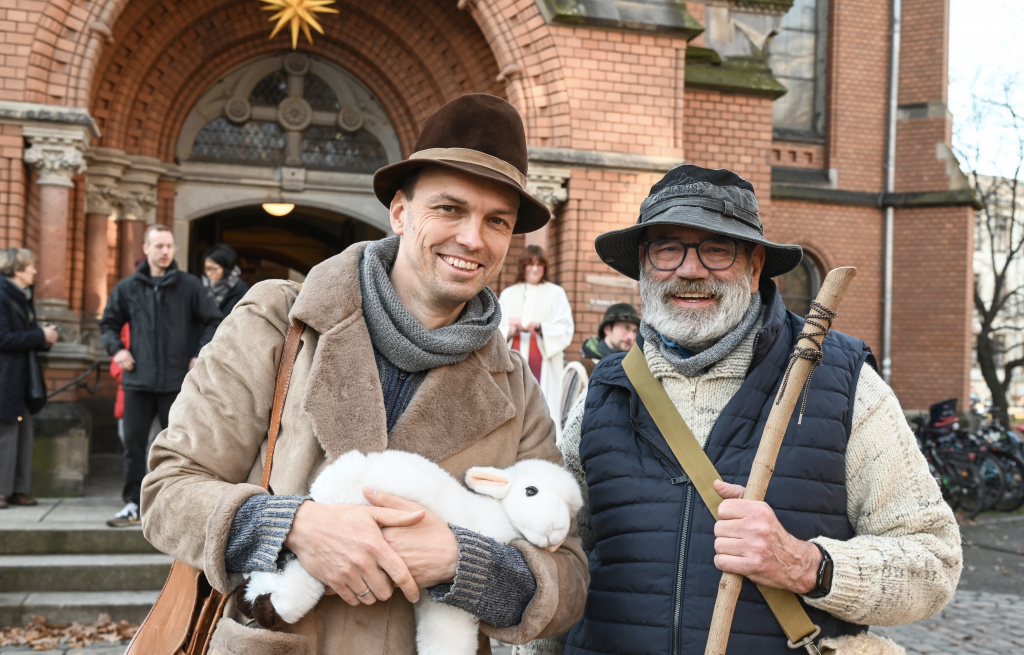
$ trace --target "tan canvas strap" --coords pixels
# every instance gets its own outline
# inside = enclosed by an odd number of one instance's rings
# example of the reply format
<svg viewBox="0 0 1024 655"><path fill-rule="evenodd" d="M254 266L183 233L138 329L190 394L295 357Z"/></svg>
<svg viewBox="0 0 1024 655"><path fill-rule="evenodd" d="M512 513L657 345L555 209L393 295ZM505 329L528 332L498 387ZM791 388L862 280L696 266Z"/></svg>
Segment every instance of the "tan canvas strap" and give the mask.
<svg viewBox="0 0 1024 655"><path fill-rule="evenodd" d="M268 444L265 459L261 484L263 488L269 490L269 485L276 442L280 429L284 406L290 383L292 373L305 326L300 324L290 326L285 342L276 377L271 419L268 434Z"/></svg>
<svg viewBox="0 0 1024 655"><path fill-rule="evenodd" d="M721 477L669 397L663 386L649 370L646 359L640 347L635 342L623 361L623 368L646 408L688 477L717 522L718 508L722 500L713 487L713 482ZM787 636L792 647L803 647L806 639L816 637L819 629L811 620L795 595L791 592L757 585Z"/></svg>

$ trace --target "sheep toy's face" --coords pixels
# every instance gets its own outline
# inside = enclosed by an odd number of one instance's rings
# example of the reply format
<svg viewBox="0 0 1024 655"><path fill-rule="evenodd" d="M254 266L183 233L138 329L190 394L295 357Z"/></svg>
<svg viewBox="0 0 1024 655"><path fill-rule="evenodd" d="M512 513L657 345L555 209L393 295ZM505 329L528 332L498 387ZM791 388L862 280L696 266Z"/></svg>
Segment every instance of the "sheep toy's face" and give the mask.
<svg viewBox="0 0 1024 655"><path fill-rule="evenodd" d="M466 475L467 485L476 492L491 496L500 500L506 514L515 528L526 540L539 547L556 550L567 537L571 521L582 505L582 497L579 487L570 474L560 467L542 460L524 460L507 469L498 469L487 467L476 467L469 470Z"/></svg>

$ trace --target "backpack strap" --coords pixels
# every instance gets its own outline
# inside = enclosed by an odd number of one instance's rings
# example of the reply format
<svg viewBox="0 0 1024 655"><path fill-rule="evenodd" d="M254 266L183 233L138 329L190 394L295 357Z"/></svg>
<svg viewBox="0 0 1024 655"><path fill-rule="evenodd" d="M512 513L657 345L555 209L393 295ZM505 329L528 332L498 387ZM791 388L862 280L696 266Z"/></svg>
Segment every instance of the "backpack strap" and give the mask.
<svg viewBox="0 0 1024 655"><path fill-rule="evenodd" d="M713 488L713 482L721 477L661 384L650 371L645 356L636 342L622 361L624 371L688 477L716 520L718 520L718 507L723 500ZM803 640L815 638L821 630L811 620L793 592L765 587L758 585L759 589L792 645L802 645Z"/></svg>

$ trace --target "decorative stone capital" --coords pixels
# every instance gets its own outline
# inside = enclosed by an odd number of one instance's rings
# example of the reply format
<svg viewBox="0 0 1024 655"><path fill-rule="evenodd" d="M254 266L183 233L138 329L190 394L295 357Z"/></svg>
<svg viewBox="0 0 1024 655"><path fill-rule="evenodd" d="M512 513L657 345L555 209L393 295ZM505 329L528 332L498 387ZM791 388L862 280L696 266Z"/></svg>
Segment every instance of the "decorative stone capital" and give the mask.
<svg viewBox="0 0 1024 655"><path fill-rule="evenodd" d="M109 187L104 194L112 206L116 207L119 220L138 220L148 222L151 213L157 205L157 197L154 192L143 190L129 190L119 187Z"/></svg>
<svg viewBox="0 0 1024 655"><path fill-rule="evenodd" d="M531 164L527 178L527 191L533 196L545 204L554 216L557 209L569 198L565 185L571 175L571 169Z"/></svg>
<svg viewBox="0 0 1024 655"><path fill-rule="evenodd" d="M73 187L72 178L86 170L86 162L84 156L86 142L78 136L54 134L55 135L38 135L26 136L31 146L24 151L24 161L39 173L38 184L44 186L48 185L53 186Z"/></svg>

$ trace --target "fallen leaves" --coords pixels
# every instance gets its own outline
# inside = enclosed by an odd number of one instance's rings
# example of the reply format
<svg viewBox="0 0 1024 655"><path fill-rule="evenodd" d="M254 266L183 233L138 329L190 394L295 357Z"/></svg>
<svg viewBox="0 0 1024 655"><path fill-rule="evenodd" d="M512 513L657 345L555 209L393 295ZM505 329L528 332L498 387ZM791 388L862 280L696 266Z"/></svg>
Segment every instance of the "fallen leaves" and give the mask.
<svg viewBox="0 0 1024 655"><path fill-rule="evenodd" d="M113 622L109 614L103 613L91 624L85 625L75 622L69 625L50 624L43 617L35 614L26 626L8 628L0 630L0 646L29 646L38 651L55 649L59 644L75 648L101 642L114 643L132 639L140 626L127 621Z"/></svg>

